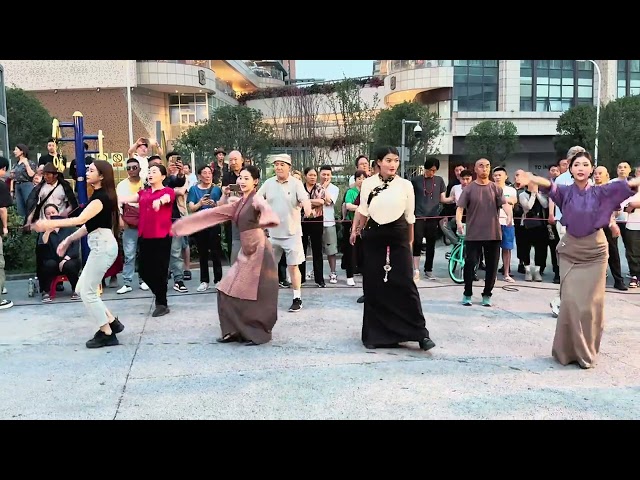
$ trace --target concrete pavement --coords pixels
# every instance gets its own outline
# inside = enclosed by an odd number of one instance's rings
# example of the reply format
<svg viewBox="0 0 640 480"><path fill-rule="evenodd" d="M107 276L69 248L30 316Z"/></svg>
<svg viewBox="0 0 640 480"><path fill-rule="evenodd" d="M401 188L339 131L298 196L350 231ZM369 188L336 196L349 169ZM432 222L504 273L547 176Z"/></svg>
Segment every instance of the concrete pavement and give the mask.
<svg viewBox="0 0 640 480"><path fill-rule="evenodd" d="M151 318L152 295L137 289L121 297L112 289L106 289L104 299L127 327L119 336L121 346L90 350L83 345L96 330L79 302L69 302L69 284L52 305L44 305L26 295L26 280L8 282L8 296L17 306L0 312L0 419L22 419L640 419L640 354L639 291L608 291L606 301L607 321L598 365L591 370L560 366L550 356L555 324L548 305L558 288L550 282L550 272L542 284L525 283L517 273L516 291L504 291L500 280L496 286L493 308L460 306L462 289L447 278L443 246L436 252L436 281L420 281L420 290L428 329L437 346L425 354L414 343L399 349L365 350L360 341L362 306L355 302L362 288L345 286L343 270L339 272L341 284L321 289L309 285L303 288L304 310L296 314L287 312L292 296L291 289L280 289L279 318L271 344L251 347L214 342L219 333L215 292L194 293L199 282L197 269L188 285L190 294L170 293L171 315ZM476 285L474 300L478 300L482 281Z"/></svg>

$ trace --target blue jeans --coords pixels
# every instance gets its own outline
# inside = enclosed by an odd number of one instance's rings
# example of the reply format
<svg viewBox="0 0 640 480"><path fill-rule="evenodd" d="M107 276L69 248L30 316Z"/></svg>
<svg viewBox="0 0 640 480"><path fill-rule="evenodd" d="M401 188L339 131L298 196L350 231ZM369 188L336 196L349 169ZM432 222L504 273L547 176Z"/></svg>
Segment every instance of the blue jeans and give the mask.
<svg viewBox="0 0 640 480"><path fill-rule="evenodd" d="M122 233L122 239L124 255L123 279L125 285L130 286L132 282L135 271L135 264L138 240L138 232L137 228L125 228Z"/></svg>
<svg viewBox="0 0 640 480"><path fill-rule="evenodd" d="M183 281L184 275L184 263L182 255L183 247L183 237L177 236L172 237L169 269L172 274L174 283L176 282Z"/></svg>
<svg viewBox="0 0 640 480"><path fill-rule="evenodd" d="M16 183L14 187L15 196L17 211L18 215L24 218L28 215L27 208L27 199L34 187L32 182L23 182L19 183Z"/></svg>

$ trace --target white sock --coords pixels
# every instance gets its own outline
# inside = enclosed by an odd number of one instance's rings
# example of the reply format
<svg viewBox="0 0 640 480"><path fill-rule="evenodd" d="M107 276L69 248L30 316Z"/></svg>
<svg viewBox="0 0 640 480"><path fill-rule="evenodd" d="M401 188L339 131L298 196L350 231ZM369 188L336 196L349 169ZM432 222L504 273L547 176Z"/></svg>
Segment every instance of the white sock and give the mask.
<svg viewBox="0 0 640 480"><path fill-rule="evenodd" d="M294 300L296 298L301 298L301 290L294 290L293 292L293 296Z"/></svg>

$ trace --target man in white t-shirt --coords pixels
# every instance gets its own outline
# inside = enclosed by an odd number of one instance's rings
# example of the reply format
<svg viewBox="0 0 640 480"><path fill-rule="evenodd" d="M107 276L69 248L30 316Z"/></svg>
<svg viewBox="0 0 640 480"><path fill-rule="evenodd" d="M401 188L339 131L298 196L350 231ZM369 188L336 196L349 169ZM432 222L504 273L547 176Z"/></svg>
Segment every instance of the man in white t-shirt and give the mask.
<svg viewBox="0 0 640 480"><path fill-rule="evenodd" d="M499 222L501 226L502 234L501 247L502 251L503 269L504 281L512 283L516 281L510 275L510 271L512 251L515 246L515 228L513 222L513 218L509 217L502 207L499 213ZM493 169L493 180L496 185L502 189L503 195L509 204L513 206L517 203L518 199L517 191L514 187L506 185L506 181L508 177L506 168L499 166Z"/></svg>
<svg viewBox="0 0 640 480"><path fill-rule="evenodd" d="M339 188L335 185L331 183L332 177L332 169L330 165L322 165L319 170L321 186L325 191L325 203L323 207L323 237L322 241L324 250L330 267L330 275L329 282L337 285L336 260L336 256L338 251L337 244L337 237L335 217L335 202L338 198L340 193Z"/></svg>

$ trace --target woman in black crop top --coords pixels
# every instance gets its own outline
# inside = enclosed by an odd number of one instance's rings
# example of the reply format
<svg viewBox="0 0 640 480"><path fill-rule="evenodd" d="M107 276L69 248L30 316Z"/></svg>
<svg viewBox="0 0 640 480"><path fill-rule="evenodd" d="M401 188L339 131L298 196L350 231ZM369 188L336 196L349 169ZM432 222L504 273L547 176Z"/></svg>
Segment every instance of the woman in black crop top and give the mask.
<svg viewBox="0 0 640 480"><path fill-rule="evenodd" d="M62 257L71 243L87 235L90 253L79 279L76 289L87 309L90 316L94 318L99 327L93 338L86 342L87 348L97 348L119 344L116 334L123 330L124 326L105 306L98 293L103 277L114 262L118 253L118 245L116 240L119 224L119 215L113 169L107 161L96 160L87 167L86 180L93 188L94 192L88 204L79 216L71 218L38 221L35 225L35 231L43 232L60 227L70 227L82 225L76 232L65 239L58 248L57 252Z"/></svg>

